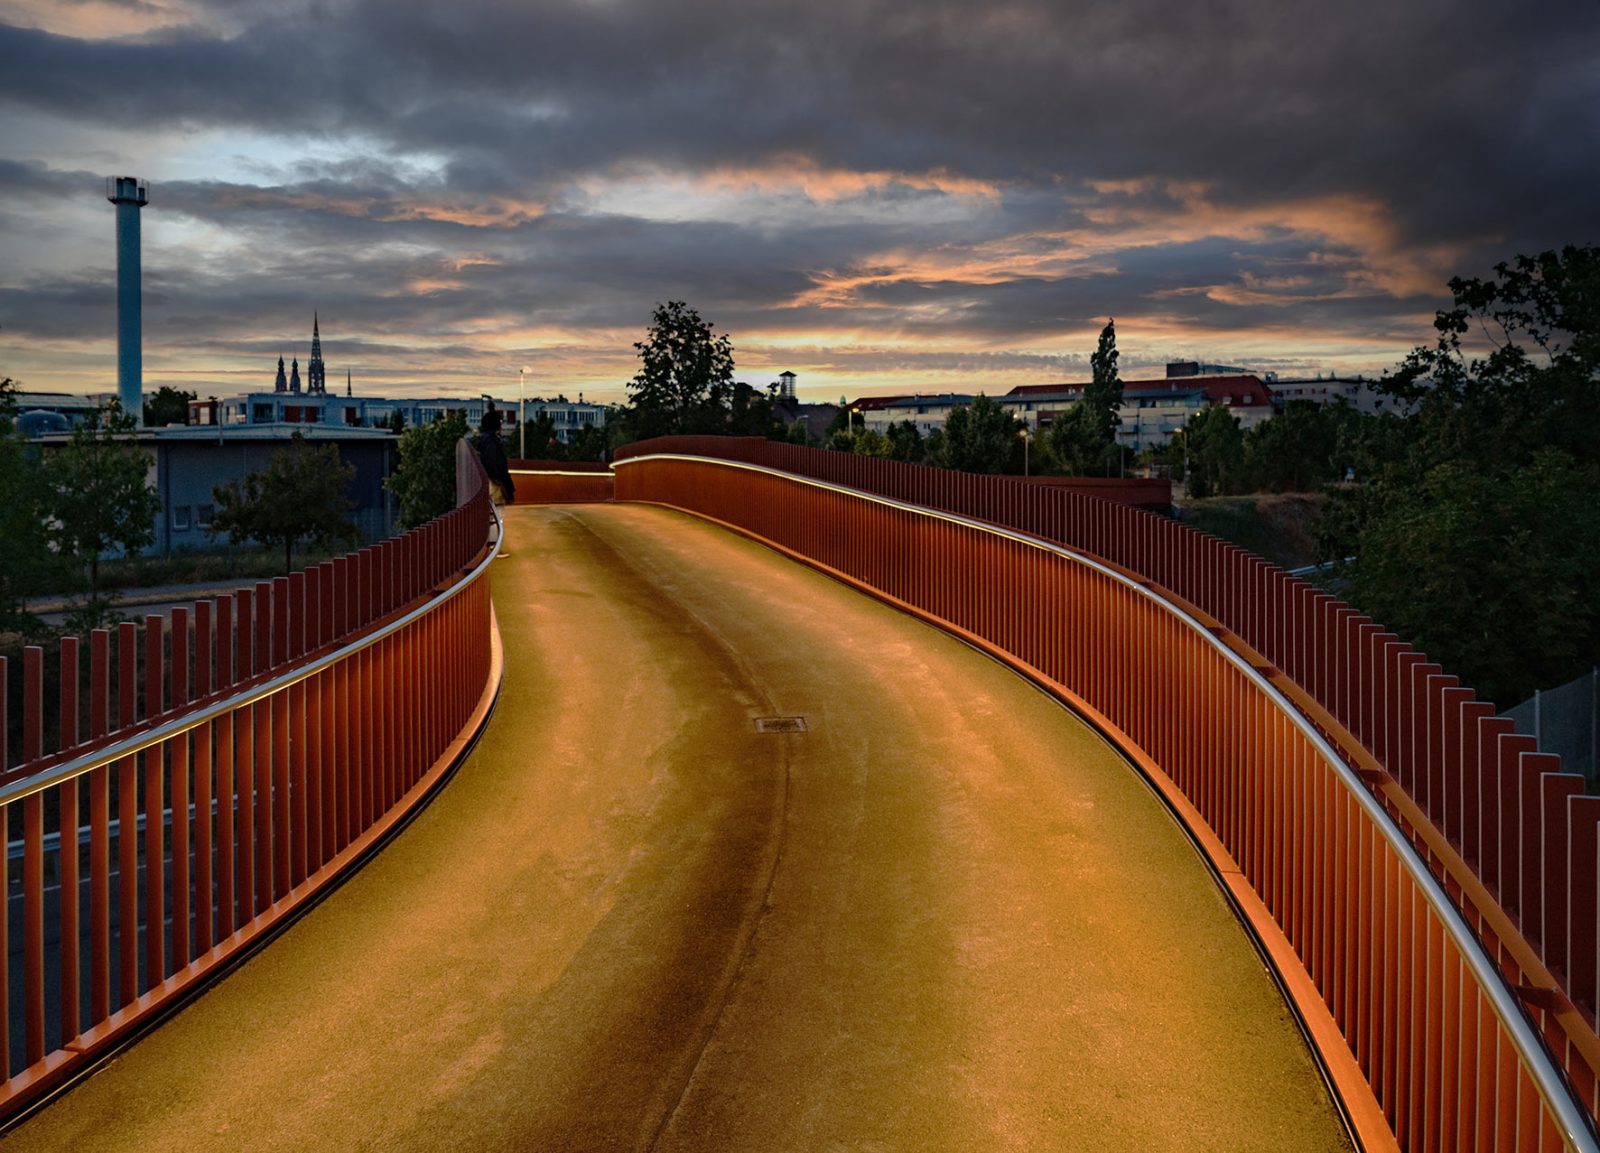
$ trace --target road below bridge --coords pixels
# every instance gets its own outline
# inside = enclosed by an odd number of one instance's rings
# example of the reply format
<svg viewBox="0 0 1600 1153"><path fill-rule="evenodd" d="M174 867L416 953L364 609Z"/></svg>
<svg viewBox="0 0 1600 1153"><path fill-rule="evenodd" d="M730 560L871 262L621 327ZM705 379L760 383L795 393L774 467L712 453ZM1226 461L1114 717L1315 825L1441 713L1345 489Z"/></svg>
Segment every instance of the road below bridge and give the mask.
<svg viewBox="0 0 1600 1153"><path fill-rule="evenodd" d="M214 990L0 1143L0 1149L949 1150L1343 1149L1345 1137L1300 1036L1269 977L1194 850L1134 772L1091 730L1022 679L952 639L750 542L675 513L642 506L512 508L505 556L493 566L494 596L506 650L505 689L488 731L454 780L410 828L334 896ZM759 732L758 718L803 717L804 732Z"/></svg>

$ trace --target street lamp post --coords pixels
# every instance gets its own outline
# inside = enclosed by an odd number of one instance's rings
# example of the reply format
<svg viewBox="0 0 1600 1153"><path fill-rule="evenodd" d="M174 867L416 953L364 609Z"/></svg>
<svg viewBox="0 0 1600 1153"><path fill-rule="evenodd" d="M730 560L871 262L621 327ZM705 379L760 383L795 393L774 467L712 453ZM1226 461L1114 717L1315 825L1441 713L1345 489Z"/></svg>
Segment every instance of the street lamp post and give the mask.
<svg viewBox="0 0 1600 1153"><path fill-rule="evenodd" d="M526 460L525 429L524 376L530 370L523 366L519 371L519 458Z"/></svg>
<svg viewBox="0 0 1600 1153"><path fill-rule="evenodd" d="M1025 422L1019 434L1023 440L1024 444L1024 474L1025 478L1029 476L1029 468L1030 430L1028 425Z"/></svg>

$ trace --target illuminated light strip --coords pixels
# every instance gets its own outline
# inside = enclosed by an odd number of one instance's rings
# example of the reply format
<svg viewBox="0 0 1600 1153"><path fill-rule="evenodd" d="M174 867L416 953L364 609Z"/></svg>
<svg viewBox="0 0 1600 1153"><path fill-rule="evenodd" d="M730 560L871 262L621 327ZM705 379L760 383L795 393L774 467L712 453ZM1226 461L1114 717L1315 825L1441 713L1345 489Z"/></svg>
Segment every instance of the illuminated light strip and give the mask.
<svg viewBox="0 0 1600 1153"><path fill-rule="evenodd" d="M613 468L651 460L709 464L763 474L982 532L1057 555L1093 570L1157 604L1193 630L1264 693L1314 747L1369 816L1455 942L1535 1081L1541 1097L1563 1130L1563 1138L1570 1147L1590 1153L1600 1153L1587 1113L1574 1101L1562 1076L1478 939L1404 833L1338 753L1291 701L1255 668L1188 612L1157 594L1152 588L1090 557L1062 545L998 525L755 464L682 454L665 453L625 458L614 463Z"/></svg>
<svg viewBox="0 0 1600 1153"><path fill-rule="evenodd" d="M499 511L489 502L495 524L493 547L475 568L448 589L390 623L307 664L288 671L257 686L199 708L147 730L0 788L0 807L41 792L53 786L175 738L221 716L281 692L396 633L457 596L478 580L500 553L503 536L503 523Z"/></svg>
<svg viewBox="0 0 1600 1153"><path fill-rule="evenodd" d="M613 472L572 471L566 470L533 470L509 469L511 476L528 476L532 477L543 476L587 477L611 480L615 478Z"/></svg>

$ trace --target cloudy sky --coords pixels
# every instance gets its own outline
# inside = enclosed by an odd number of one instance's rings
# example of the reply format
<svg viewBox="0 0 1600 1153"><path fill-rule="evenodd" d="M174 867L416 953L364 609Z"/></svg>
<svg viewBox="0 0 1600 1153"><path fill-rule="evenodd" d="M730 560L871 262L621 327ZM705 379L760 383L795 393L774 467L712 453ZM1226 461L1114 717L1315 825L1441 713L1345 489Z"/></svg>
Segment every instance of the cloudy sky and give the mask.
<svg viewBox="0 0 1600 1153"><path fill-rule="evenodd" d="M790 368L806 398L948 388L1001 392L1015 384L1083 379L1098 327L1115 315L1126 377L1184 356L1291 372L1381 370L1427 336L1451 274L1482 274L1512 253L1600 240L1600 7L1591 0L1348 0L1311 5L1271 0L405 0L0 0L0 371L39 391L115 388L113 208L103 199L106 174L137 174L152 184L144 221L145 379L223 396L270 385L277 355L307 357L312 310L320 312L330 382L353 370L358 392L515 393L518 367L532 370L530 391L620 399L654 302L684 298L733 338L740 377L760 386Z"/></svg>

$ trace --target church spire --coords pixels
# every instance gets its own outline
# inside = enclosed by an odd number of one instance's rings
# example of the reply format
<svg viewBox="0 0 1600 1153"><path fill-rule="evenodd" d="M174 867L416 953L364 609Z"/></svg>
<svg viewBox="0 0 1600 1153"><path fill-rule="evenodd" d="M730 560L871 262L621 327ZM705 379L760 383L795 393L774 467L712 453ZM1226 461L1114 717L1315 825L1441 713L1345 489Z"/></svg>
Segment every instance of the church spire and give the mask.
<svg viewBox="0 0 1600 1153"><path fill-rule="evenodd" d="M301 381L298 364L298 357L292 359L291 368L291 374L289 382L288 392L298 394L301 390Z"/></svg>
<svg viewBox="0 0 1600 1153"><path fill-rule="evenodd" d="M314 312L313 337L311 355L308 365L307 380L307 392L314 395L322 395L326 393L325 380L325 371L320 340L318 313Z"/></svg>
<svg viewBox="0 0 1600 1153"><path fill-rule="evenodd" d="M347 398L353 396L351 380L351 370L347 368L347 390L346 394Z"/></svg>
<svg viewBox="0 0 1600 1153"><path fill-rule="evenodd" d="M275 393L282 393L287 391L287 384L284 361L280 354L277 366L277 373L274 388Z"/></svg>

